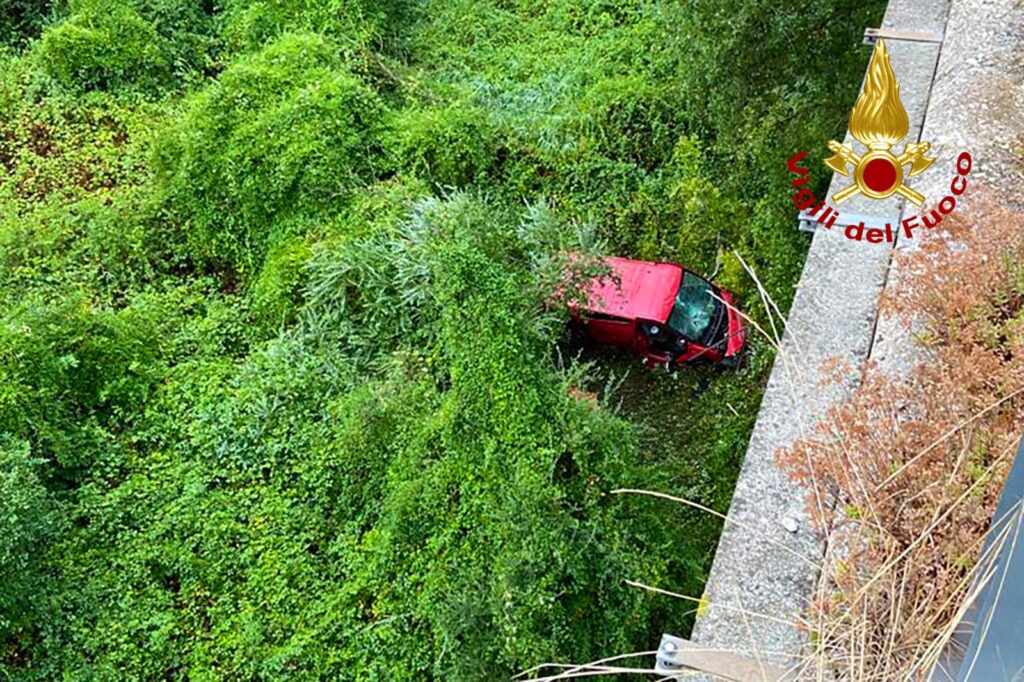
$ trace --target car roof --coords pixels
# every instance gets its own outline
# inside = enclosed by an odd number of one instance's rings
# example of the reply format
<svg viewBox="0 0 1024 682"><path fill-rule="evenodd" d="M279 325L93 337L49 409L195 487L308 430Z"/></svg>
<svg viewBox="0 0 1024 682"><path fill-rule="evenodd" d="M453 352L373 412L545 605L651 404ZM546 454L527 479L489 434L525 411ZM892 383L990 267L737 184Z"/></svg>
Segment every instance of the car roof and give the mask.
<svg viewBox="0 0 1024 682"><path fill-rule="evenodd" d="M642 261L616 257L607 257L603 260L611 267L611 275L592 279L584 289L587 297L585 309L590 312L630 319L644 319L665 323L670 315L682 279L683 269L680 265L670 263Z"/></svg>

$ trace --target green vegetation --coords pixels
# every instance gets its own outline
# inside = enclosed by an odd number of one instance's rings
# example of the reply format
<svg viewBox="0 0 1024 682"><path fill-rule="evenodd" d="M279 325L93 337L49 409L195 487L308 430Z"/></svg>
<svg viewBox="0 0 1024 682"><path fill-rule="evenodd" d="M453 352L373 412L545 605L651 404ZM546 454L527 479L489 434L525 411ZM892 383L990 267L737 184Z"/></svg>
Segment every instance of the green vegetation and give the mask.
<svg viewBox="0 0 1024 682"><path fill-rule="evenodd" d="M170 0L0 0L0 543L0 678L20 680L500 679L538 662L648 649L662 631L686 631L690 607L623 586L626 577L698 595L719 531L713 520L649 500L609 495L619 486L665 489L725 510L771 358L760 344L744 372L686 371L676 379L633 371L617 391L625 360L601 356L596 364L557 361L565 313L550 301L571 250L677 260L708 273L723 251L734 249L755 266L777 301L789 301L807 242L794 228L785 158L800 148L817 153L841 131L867 56L856 43L882 4L814 1L796 9L767 2L376 1L229 0L221 5ZM720 279L741 294L752 294L735 259L726 257ZM577 399L577 388L600 388L597 402Z"/></svg>

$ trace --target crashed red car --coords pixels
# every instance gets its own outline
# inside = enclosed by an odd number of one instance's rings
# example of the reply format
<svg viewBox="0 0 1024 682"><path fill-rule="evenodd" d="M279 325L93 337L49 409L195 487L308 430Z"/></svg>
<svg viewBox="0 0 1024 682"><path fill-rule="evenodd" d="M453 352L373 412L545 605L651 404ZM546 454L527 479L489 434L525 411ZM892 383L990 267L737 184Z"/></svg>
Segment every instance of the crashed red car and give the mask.
<svg viewBox="0 0 1024 682"><path fill-rule="evenodd" d="M649 262L607 256L604 260L612 272L588 280L582 288L584 299L570 304L572 323L596 343L623 348L642 358L650 366L663 365L671 369L683 363L699 360L731 366L737 366L745 345L745 332L741 317L734 306L732 294L679 265L665 262Z"/></svg>

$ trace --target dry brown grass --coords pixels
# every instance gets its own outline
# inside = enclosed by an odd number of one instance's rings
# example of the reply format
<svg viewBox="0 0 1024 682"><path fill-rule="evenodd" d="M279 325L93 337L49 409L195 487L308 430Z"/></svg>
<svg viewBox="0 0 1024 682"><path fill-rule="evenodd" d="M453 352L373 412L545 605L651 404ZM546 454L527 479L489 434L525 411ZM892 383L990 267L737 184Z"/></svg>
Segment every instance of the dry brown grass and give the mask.
<svg viewBox="0 0 1024 682"><path fill-rule="evenodd" d="M990 571L980 555L1000 491L1024 426L1024 216L987 201L976 203L972 219L945 222L946 234L931 236L919 250L899 255L897 287L891 288L882 306L900 316L916 338L911 371L885 374L877 367L869 367L850 401L832 410L818 430L779 455L779 462L812 489L808 504L818 528L826 536L828 551L819 586L808 615L815 668L825 667L842 680L904 680L921 678L940 665L952 632ZM833 503L824 509L809 501L825 495Z"/></svg>

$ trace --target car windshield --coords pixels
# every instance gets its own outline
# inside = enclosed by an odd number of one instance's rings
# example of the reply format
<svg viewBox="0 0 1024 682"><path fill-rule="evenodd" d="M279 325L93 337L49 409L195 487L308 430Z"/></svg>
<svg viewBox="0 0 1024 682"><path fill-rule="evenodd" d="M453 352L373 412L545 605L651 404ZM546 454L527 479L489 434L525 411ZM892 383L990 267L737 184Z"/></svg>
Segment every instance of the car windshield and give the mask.
<svg viewBox="0 0 1024 682"><path fill-rule="evenodd" d="M720 303L713 295L715 291L712 285L701 277L689 272L684 272L683 278L675 299L674 305L667 324L689 341L703 345L707 344L707 337L714 332L713 326L717 326L716 320Z"/></svg>

